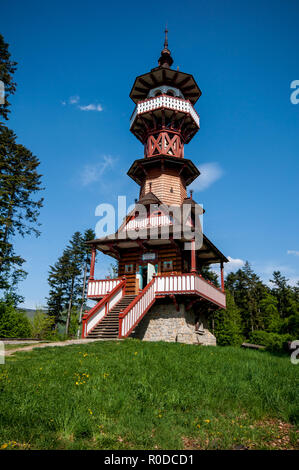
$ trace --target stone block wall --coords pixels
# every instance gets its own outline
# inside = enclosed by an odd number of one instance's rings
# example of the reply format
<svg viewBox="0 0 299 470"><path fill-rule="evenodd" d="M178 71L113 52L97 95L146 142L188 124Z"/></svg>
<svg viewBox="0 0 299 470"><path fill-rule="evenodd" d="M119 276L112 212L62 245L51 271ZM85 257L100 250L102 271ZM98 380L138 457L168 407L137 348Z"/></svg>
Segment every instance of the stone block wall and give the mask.
<svg viewBox="0 0 299 470"><path fill-rule="evenodd" d="M208 329L207 318L201 313L199 322L202 324L202 334L195 333L195 313L192 308L187 312L184 304L179 304L179 311L177 311L175 306L172 302L168 303L158 303L156 302L141 321L131 336L140 339L147 341L155 341L178 342L189 344L216 345L216 338Z"/></svg>

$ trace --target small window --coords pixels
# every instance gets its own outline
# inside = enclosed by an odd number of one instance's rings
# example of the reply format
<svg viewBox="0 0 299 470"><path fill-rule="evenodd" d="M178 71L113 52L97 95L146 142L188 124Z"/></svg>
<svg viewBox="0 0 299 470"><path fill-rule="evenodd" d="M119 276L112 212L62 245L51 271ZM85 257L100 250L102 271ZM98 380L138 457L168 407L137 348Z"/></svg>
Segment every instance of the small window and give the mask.
<svg viewBox="0 0 299 470"><path fill-rule="evenodd" d="M173 269L173 261L171 260L167 260L169 261L163 261L163 271L172 271Z"/></svg>
<svg viewBox="0 0 299 470"><path fill-rule="evenodd" d="M162 95L162 93L159 89L155 94L155 97Z"/></svg>
<svg viewBox="0 0 299 470"><path fill-rule="evenodd" d="M125 273L133 273L133 264L127 264L129 265L125 265Z"/></svg>
<svg viewBox="0 0 299 470"><path fill-rule="evenodd" d="M174 96L174 92L170 90L168 90L166 94L169 96Z"/></svg>

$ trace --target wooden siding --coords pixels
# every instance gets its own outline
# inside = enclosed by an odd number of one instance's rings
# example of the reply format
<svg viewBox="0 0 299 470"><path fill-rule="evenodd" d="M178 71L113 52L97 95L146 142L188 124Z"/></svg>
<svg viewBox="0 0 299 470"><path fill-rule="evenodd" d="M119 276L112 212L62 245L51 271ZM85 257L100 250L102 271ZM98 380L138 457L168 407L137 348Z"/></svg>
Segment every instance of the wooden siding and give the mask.
<svg viewBox="0 0 299 470"><path fill-rule="evenodd" d="M170 205L181 205L187 196L186 186L183 178L179 176L176 170L165 169L162 173L160 169L152 169L148 171L148 174L140 189L140 198L142 197L151 190L163 203Z"/></svg>
<svg viewBox="0 0 299 470"><path fill-rule="evenodd" d="M134 250L128 250L122 253L121 258L119 262L119 274L118 272L119 277L126 276L126 288L125 290L126 294L132 295L137 293L137 288L136 272L137 264L139 263L140 255L140 251ZM130 265L128 264L133 264L133 273L125 273L125 265Z"/></svg>
<svg viewBox="0 0 299 470"><path fill-rule="evenodd" d="M173 263L173 271L179 273L183 272L182 271L182 260L181 253L176 251L175 247L171 246L167 246L163 247L163 246L159 249L158 256L158 274L162 274L167 272L169 274L170 271L167 271L163 270L163 262L171 260Z"/></svg>

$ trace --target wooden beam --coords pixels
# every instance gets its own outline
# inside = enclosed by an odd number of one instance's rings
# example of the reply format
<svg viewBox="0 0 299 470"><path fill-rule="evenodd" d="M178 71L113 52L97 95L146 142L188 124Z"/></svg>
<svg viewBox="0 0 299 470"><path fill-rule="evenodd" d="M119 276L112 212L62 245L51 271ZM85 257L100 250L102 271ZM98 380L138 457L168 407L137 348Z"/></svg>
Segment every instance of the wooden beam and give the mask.
<svg viewBox="0 0 299 470"><path fill-rule="evenodd" d="M143 79L141 78L139 78L139 82L146 88L148 89L151 88L151 84L150 84Z"/></svg>

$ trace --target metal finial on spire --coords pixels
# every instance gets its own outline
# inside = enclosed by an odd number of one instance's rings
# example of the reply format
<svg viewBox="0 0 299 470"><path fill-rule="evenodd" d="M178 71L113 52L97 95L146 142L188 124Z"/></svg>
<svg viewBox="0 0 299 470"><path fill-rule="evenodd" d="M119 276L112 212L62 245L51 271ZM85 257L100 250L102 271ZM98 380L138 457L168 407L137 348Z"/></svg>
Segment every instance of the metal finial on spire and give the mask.
<svg viewBox="0 0 299 470"><path fill-rule="evenodd" d="M164 48L161 53L161 56L158 61L160 67L166 68L170 68L173 62L170 51L168 48L168 30L167 25L166 23L165 33Z"/></svg>
<svg viewBox="0 0 299 470"><path fill-rule="evenodd" d="M164 49L168 49L168 32L167 25L166 23L165 34Z"/></svg>

